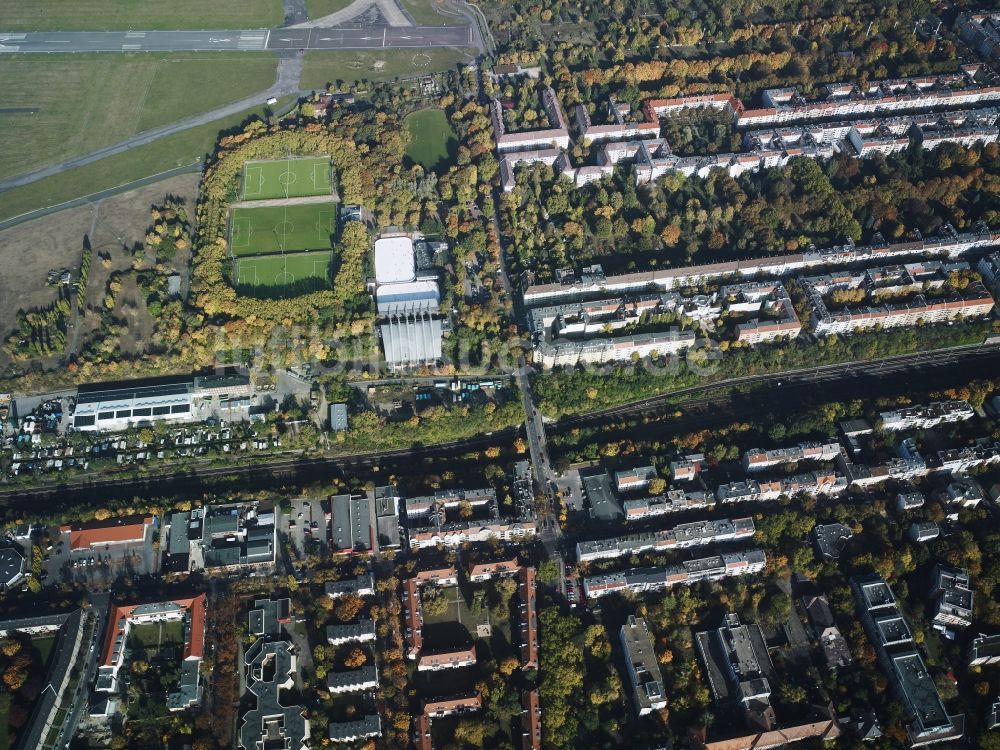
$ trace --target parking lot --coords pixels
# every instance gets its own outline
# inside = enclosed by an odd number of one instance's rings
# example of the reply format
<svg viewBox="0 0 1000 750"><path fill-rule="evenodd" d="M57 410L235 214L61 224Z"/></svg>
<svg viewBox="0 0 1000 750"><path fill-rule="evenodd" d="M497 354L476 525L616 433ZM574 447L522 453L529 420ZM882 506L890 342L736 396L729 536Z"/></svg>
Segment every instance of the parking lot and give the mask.
<svg viewBox="0 0 1000 750"><path fill-rule="evenodd" d="M328 533L328 526L322 500L297 499L292 501L290 509L282 513L279 528L280 532L287 537L298 560L310 554L318 554L325 556L329 554Z"/></svg>
<svg viewBox="0 0 1000 750"><path fill-rule="evenodd" d="M557 489L562 495L566 502L567 507L570 512L582 512L584 509L584 501L583 486L579 471L578 469L567 469L562 476L556 479L555 484Z"/></svg>

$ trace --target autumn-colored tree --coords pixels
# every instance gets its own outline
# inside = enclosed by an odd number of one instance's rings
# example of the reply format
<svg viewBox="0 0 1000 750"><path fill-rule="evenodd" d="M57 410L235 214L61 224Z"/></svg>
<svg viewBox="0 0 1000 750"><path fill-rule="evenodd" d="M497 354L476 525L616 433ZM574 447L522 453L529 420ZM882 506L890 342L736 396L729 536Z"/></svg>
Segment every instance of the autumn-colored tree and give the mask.
<svg viewBox="0 0 1000 750"><path fill-rule="evenodd" d="M364 600L360 597L352 593L339 598L336 601L333 609L335 617L342 622L347 622L352 621L357 617L364 605Z"/></svg>
<svg viewBox="0 0 1000 750"><path fill-rule="evenodd" d="M356 669L366 665L368 658L366 653L362 648L355 647L346 656L343 663L345 668L350 669Z"/></svg>

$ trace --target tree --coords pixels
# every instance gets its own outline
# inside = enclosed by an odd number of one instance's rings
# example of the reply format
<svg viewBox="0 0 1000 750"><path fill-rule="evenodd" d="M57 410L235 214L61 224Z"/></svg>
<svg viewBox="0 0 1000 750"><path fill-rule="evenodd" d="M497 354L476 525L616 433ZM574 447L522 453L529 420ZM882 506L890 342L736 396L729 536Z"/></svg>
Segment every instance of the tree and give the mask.
<svg viewBox="0 0 1000 750"><path fill-rule="evenodd" d="M348 669L356 669L361 667L367 663L367 655L364 650L358 647L354 647L344 659L344 667Z"/></svg>
<svg viewBox="0 0 1000 750"><path fill-rule="evenodd" d="M4 671L2 677L2 681L9 691L13 692L17 692L23 685L27 676L25 671L16 665L10 665Z"/></svg>
<svg viewBox="0 0 1000 750"><path fill-rule="evenodd" d="M358 615L364 605L364 600L356 594L351 593L338 598L334 606L334 616L342 622L349 622L354 620Z"/></svg>
<svg viewBox="0 0 1000 750"><path fill-rule="evenodd" d="M667 485L666 480L657 476L649 482L648 489L651 495L661 495L666 491Z"/></svg>
<svg viewBox="0 0 1000 750"><path fill-rule="evenodd" d="M548 558L541 561L537 567L537 573L538 579L544 582L549 583L557 581L559 576L559 564L554 560Z"/></svg>
<svg viewBox="0 0 1000 750"><path fill-rule="evenodd" d="M498 668L501 674L508 677L519 667L519 662L514 656L507 656L500 664Z"/></svg>
<svg viewBox="0 0 1000 750"><path fill-rule="evenodd" d="M440 617L446 613L450 603L437 587L425 587L421 595L421 606L425 614L434 617Z"/></svg>

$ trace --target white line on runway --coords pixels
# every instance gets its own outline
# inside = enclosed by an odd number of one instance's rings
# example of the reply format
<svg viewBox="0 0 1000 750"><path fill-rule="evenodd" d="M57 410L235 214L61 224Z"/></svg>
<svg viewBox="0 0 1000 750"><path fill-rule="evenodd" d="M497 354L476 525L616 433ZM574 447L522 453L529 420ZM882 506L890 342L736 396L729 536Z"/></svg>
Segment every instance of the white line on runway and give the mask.
<svg viewBox="0 0 1000 750"><path fill-rule="evenodd" d="M387 26L383 30L383 37L382 46L383 48L387 45L386 44Z"/></svg>

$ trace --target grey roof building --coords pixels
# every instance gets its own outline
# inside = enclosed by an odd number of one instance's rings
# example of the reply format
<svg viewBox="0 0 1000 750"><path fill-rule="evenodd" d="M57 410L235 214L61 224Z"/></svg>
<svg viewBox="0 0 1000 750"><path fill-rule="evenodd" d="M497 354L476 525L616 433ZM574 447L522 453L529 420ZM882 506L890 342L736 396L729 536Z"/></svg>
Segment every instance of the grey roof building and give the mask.
<svg viewBox="0 0 1000 750"><path fill-rule="evenodd" d="M374 595L375 591L372 574L368 573L351 578L339 581L327 582L325 585L325 593L332 598L353 594L360 596L369 596Z"/></svg>
<svg viewBox="0 0 1000 750"><path fill-rule="evenodd" d="M383 343L386 361L390 368L397 369L434 364L442 360L442 339L443 331L442 320L431 312L415 310L416 311L388 315L378 327Z"/></svg>
<svg viewBox="0 0 1000 750"><path fill-rule="evenodd" d="M239 503L223 505L211 505L169 515L167 558L176 566L193 571L208 568L267 567L274 564L276 548L276 531L273 512L264 509L256 503Z"/></svg>
<svg viewBox="0 0 1000 750"><path fill-rule="evenodd" d="M863 626L876 651L880 665L888 677L895 696L900 700L906 712L907 732L911 748L961 738L964 733L964 715L949 715L922 658L915 648L909 626L899 609L894 595L887 583L877 574L855 578L852 582Z"/></svg>
<svg viewBox="0 0 1000 750"><path fill-rule="evenodd" d="M1000 635L992 635L988 636L980 635L971 642L968 653L969 663L970 666L976 666L1000 663Z"/></svg>
<svg viewBox="0 0 1000 750"><path fill-rule="evenodd" d="M376 635L374 621L369 618L363 618L354 623L327 625L326 634L328 643L335 646L353 642L359 642L374 641Z"/></svg>
<svg viewBox="0 0 1000 750"><path fill-rule="evenodd" d="M964 628L971 625L973 613L973 595L968 571L939 564L934 568L931 592L934 624L938 626Z"/></svg>
<svg viewBox="0 0 1000 750"><path fill-rule="evenodd" d="M25 568L25 557L20 547L14 546L0 548L0 588L9 588L14 586L20 582L24 576Z"/></svg>
<svg viewBox="0 0 1000 750"><path fill-rule="evenodd" d="M583 485L584 493L590 505L591 516L600 521L613 521L623 516L624 512L612 489L611 480L607 473L583 477Z"/></svg>
<svg viewBox="0 0 1000 750"><path fill-rule="evenodd" d="M397 548L401 546L400 508L401 500L398 490L394 485L385 485L387 486L376 487L372 493L374 506L377 536L378 549Z"/></svg>
<svg viewBox="0 0 1000 750"><path fill-rule="evenodd" d="M330 498L332 520L331 527L332 548L337 553L378 552L376 532L375 505L374 499L364 495L352 495L342 494Z"/></svg>
<svg viewBox="0 0 1000 750"><path fill-rule="evenodd" d="M332 432L346 432L348 429L348 416L347 405L343 403L336 403L329 406L329 413L330 427Z"/></svg>
<svg viewBox="0 0 1000 750"><path fill-rule="evenodd" d="M327 687L330 693L338 694L356 692L376 689L379 684L377 667L373 664L364 666L358 669L344 672L327 672Z"/></svg>
<svg viewBox="0 0 1000 750"><path fill-rule="evenodd" d="M915 522L911 524L908 533L910 539L916 542L922 542L937 538L940 534L940 528L934 521L927 521L925 522Z"/></svg>
<svg viewBox="0 0 1000 750"><path fill-rule="evenodd" d="M746 518L699 521L679 525L671 529L653 532L646 532L605 539L578 542L576 547L577 559L581 562L629 555L652 549L660 551L666 551L723 542L745 539L754 536L755 528L752 518Z"/></svg>
<svg viewBox="0 0 1000 750"><path fill-rule="evenodd" d="M624 650L626 665L631 682L631 687L635 708L640 717L666 706L666 696L662 676L645 619L630 615L620 631L620 639Z"/></svg>
<svg viewBox="0 0 1000 750"><path fill-rule="evenodd" d="M695 637L697 648L714 700L721 705L733 705L741 708L748 727L758 731L770 731L776 724L774 710L770 703L771 685L774 679L774 668L769 656L763 634L757 624L742 625L737 614L728 613L718 630L698 632Z"/></svg>
<svg viewBox="0 0 1000 750"><path fill-rule="evenodd" d="M259 599L255 601L254 608L249 613L249 633L258 636L281 636L281 625L290 621L290 602L289 598L277 599Z"/></svg>
<svg viewBox="0 0 1000 750"><path fill-rule="evenodd" d="M281 698L282 691L290 689L294 684L294 675L296 671L296 657L289 642L260 639L254 642L247 650L245 655L247 691L255 700L254 706L243 715L239 730L238 743L241 750L260 750L264 748L279 750L305 750L310 734L310 726L304 715L305 708L300 705L283 705Z"/></svg>
<svg viewBox="0 0 1000 750"><path fill-rule="evenodd" d="M817 550L822 557L829 560L835 560L839 558L847 542L853 535L849 527L840 523L814 526L813 533Z"/></svg>
<svg viewBox="0 0 1000 750"><path fill-rule="evenodd" d="M381 726L379 714L364 716L358 720L343 722L330 722L328 729L328 736L331 741L344 743L349 742L356 742L360 740L381 736Z"/></svg>

